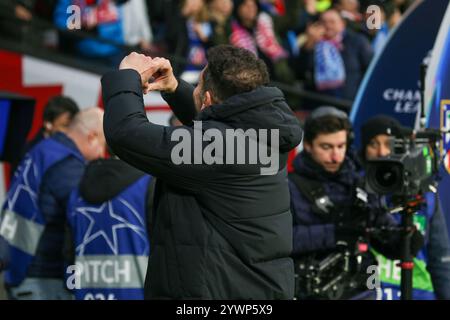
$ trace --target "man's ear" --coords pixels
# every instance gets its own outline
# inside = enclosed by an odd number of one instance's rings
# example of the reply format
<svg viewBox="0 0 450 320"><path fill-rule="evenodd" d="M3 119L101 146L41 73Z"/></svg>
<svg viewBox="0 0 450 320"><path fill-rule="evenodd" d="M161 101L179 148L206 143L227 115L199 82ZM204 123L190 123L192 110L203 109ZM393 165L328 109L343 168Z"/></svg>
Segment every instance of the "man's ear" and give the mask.
<svg viewBox="0 0 450 320"><path fill-rule="evenodd" d="M47 121L45 121L44 124L44 128L49 131L51 131L53 128L53 124L51 122Z"/></svg>
<svg viewBox="0 0 450 320"><path fill-rule="evenodd" d="M98 134L96 132L92 131L90 131L87 136L87 141L88 139L89 143L91 143L97 138Z"/></svg>
<svg viewBox="0 0 450 320"><path fill-rule="evenodd" d="M312 148L311 144L309 142L303 141L303 147L306 151L310 153Z"/></svg>
<svg viewBox="0 0 450 320"><path fill-rule="evenodd" d="M213 104L213 99L211 94L210 91L206 90L203 96L202 106L201 109L207 108Z"/></svg>

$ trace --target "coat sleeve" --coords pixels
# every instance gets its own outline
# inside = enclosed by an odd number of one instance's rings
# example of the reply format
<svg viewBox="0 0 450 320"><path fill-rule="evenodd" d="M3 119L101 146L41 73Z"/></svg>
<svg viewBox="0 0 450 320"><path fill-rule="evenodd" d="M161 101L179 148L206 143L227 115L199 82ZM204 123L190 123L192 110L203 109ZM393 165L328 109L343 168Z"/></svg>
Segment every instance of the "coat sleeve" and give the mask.
<svg viewBox="0 0 450 320"><path fill-rule="evenodd" d="M307 222L310 217L314 215L312 211L311 206L305 198L301 194L293 183L289 180L289 186L291 198L291 209L293 216L293 254L298 255L319 250L327 249L331 249L335 247L335 230L333 224L314 224Z"/></svg>
<svg viewBox="0 0 450 320"><path fill-rule="evenodd" d="M365 72L368 68L373 57L374 53L371 45L369 41L362 36L360 36L359 41L360 42L358 54L359 54L359 59L360 65L362 72Z"/></svg>
<svg viewBox="0 0 450 320"><path fill-rule="evenodd" d="M448 237L446 224L438 198L436 197L435 211L431 220L429 231L429 239L427 247L428 253L428 259L427 268L431 276L432 281L435 293L438 299L443 299L447 300L450 299L450 245Z"/></svg>
<svg viewBox="0 0 450 320"><path fill-rule="evenodd" d="M185 125L193 125L193 120L197 114L193 98L193 86L183 80L178 79L178 86L176 90L173 94L162 93L162 96L167 103L169 104L177 118Z"/></svg>
<svg viewBox="0 0 450 320"><path fill-rule="evenodd" d="M400 259L402 254L401 246L397 245L401 242L401 233L396 230L392 231L371 234L370 239L370 245L379 252L389 259L393 260ZM377 228L396 228L400 226L391 215L387 212L387 208L380 203L385 199L378 196L370 197L369 196L371 209L370 212L371 226Z"/></svg>
<svg viewBox="0 0 450 320"><path fill-rule="evenodd" d="M104 120L104 131L107 142L117 156L131 165L156 177L163 179L166 183L173 184L183 189L198 190L207 180L207 176L204 171L208 169L203 165L175 164L171 159L172 148L179 143L172 140L172 134L174 130L180 130L188 136L193 137L193 127L185 126L175 128L158 125L151 123L146 116L139 73L129 69L107 73L102 79L102 90L105 109ZM181 108L180 104L181 98L173 98L177 103L177 108ZM183 85L183 92L186 96L187 87Z"/></svg>
<svg viewBox="0 0 450 320"><path fill-rule="evenodd" d="M334 225L330 224L319 224L317 225L312 225L308 226L300 225L294 225L293 236L294 234L293 253L296 254L302 254L319 250L326 249L331 249L335 247L334 234Z"/></svg>

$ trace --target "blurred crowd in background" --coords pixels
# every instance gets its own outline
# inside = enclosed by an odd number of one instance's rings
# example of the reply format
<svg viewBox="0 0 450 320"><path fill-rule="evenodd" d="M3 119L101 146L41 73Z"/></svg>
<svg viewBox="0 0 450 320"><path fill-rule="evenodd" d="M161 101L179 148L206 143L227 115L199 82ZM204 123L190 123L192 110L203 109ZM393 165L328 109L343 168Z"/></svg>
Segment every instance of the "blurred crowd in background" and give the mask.
<svg viewBox="0 0 450 320"><path fill-rule="evenodd" d="M340 105L349 108L371 59L383 46L390 32L400 20L413 1L409 0L3 0L0 5L0 37L31 46L42 47L102 66L116 67L122 58L131 51L139 51L152 56L165 56L171 59L176 74L191 83L197 82L199 72L206 63L206 49L218 44L230 44L251 50L268 64L272 80L284 87L292 109L309 111L325 103L313 93L343 101ZM299 90L307 94L294 94Z"/></svg>

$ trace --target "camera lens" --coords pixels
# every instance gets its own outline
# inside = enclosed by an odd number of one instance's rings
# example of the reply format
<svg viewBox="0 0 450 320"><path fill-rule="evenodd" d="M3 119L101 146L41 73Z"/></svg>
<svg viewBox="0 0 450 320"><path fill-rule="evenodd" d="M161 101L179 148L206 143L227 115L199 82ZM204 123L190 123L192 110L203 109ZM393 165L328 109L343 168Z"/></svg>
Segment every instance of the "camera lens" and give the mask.
<svg viewBox="0 0 450 320"><path fill-rule="evenodd" d="M383 165L377 170L375 174L376 180L383 188L389 188L395 185L396 181L398 181L399 176L397 170L395 170L395 167L387 166L388 165Z"/></svg>
<svg viewBox="0 0 450 320"><path fill-rule="evenodd" d="M368 175L369 183L375 192L383 194L398 192L402 186L402 169L400 164L396 163L386 162L388 163L378 163L378 165L370 170Z"/></svg>

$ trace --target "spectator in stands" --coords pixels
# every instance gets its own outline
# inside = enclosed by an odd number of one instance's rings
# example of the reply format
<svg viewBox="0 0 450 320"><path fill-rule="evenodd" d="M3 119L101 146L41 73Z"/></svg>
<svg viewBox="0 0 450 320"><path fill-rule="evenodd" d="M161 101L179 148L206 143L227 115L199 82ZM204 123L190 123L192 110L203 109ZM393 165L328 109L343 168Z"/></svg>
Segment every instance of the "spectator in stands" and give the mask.
<svg viewBox="0 0 450 320"><path fill-rule="evenodd" d="M70 294L66 291L63 279L64 272L63 244L65 236L66 209L70 193L78 184L83 174L85 162L99 158L104 154L105 142L103 131L103 111L98 108L89 108L78 113L65 133L59 132L37 144L25 157L14 176L1 215L0 240L8 245L0 254L0 259L6 267L5 282L11 299L30 299L34 300L51 299L70 299Z"/></svg>
<svg viewBox="0 0 450 320"><path fill-rule="evenodd" d="M123 28L125 44L135 47L141 51L148 52L152 50L152 44L153 36L147 10L146 2L143 0L130 0L122 6L123 12Z"/></svg>
<svg viewBox="0 0 450 320"><path fill-rule="evenodd" d="M394 3L390 1L386 2L382 2L380 6L381 10L381 15L383 23L380 29L376 33L375 37L373 40L372 45L375 53L379 53L382 49L387 40L389 33L400 21L402 16L400 10L396 7Z"/></svg>
<svg viewBox="0 0 450 320"><path fill-rule="evenodd" d="M297 20L292 28L288 32L288 40L292 58L294 58L298 56L300 49L303 45L306 40L306 30L307 26L315 22L319 19L320 14L317 2L317 0L302 0L298 15Z"/></svg>
<svg viewBox="0 0 450 320"><path fill-rule="evenodd" d="M0 3L0 33L16 41L20 41L28 46L43 46L54 48L57 46L57 33L52 26L53 18L53 13L55 6L57 0L2 0Z"/></svg>
<svg viewBox="0 0 450 320"><path fill-rule="evenodd" d="M174 13L179 11L180 0L146 0L148 14L153 32L154 38L154 43L157 43L159 45L165 40L169 22L172 20Z"/></svg>
<svg viewBox="0 0 450 320"><path fill-rule="evenodd" d="M319 21L309 26L307 30L307 39L300 51L300 55L297 59L297 65L296 69L298 77L305 81L305 88L309 90L345 99L354 99L361 80L371 60L373 53L370 43L364 36L356 33L346 28L345 22L337 10L331 9L324 12L321 16ZM315 108L318 104L312 101L305 100L303 108L308 109Z"/></svg>
<svg viewBox="0 0 450 320"><path fill-rule="evenodd" d="M295 25L295 30L297 33L301 33L305 32L307 26L311 23L316 22L319 18L320 13L317 7L317 0L303 0L296 26Z"/></svg>
<svg viewBox="0 0 450 320"><path fill-rule="evenodd" d="M34 1L30 0L3 0L0 4L0 34L4 35L12 39L16 40L23 39L26 34L31 31L28 24L33 18L33 11Z"/></svg>
<svg viewBox="0 0 450 320"><path fill-rule="evenodd" d="M210 41L212 45L227 44L229 43L229 37L231 33L231 24L233 8L233 0L209 0L208 5L212 30L212 33Z"/></svg>
<svg viewBox="0 0 450 320"><path fill-rule="evenodd" d="M180 9L173 13L172 17L168 24L167 37L167 43L169 52L179 57L187 59L187 64L183 65L175 65L174 68L176 73L181 75L183 79L191 83L197 82L199 72L206 64L206 51L212 31L207 8L204 0L182 0Z"/></svg>
<svg viewBox="0 0 450 320"><path fill-rule="evenodd" d="M54 14L54 22L58 28L66 31L73 26L67 25L71 20L72 12L67 10L70 5L78 5L81 12L81 25L75 27L75 29L80 28L85 32L91 33L92 38L84 39L80 37L62 35L62 48L69 51L73 50L72 46L75 45L76 52L99 63L117 66L124 54L123 50L120 46L125 44L124 40L123 25L123 15L121 5L128 0L58 0Z"/></svg>
<svg viewBox="0 0 450 320"><path fill-rule="evenodd" d="M269 71L273 76L275 80L287 83L293 83L295 79L294 75L288 65L288 53L279 42L277 33L276 33L273 19L268 13L261 11L258 0L234 0L234 16L235 20L232 21L231 29L230 44L249 50L266 62L269 68Z"/></svg>
<svg viewBox="0 0 450 320"><path fill-rule="evenodd" d="M358 0L336 0L335 3L335 7L338 11L343 19L345 20L347 27L351 29L356 32L361 32L365 31L365 24L364 18L360 11L360 4Z"/></svg>

